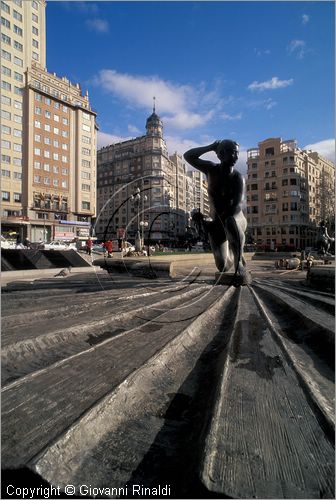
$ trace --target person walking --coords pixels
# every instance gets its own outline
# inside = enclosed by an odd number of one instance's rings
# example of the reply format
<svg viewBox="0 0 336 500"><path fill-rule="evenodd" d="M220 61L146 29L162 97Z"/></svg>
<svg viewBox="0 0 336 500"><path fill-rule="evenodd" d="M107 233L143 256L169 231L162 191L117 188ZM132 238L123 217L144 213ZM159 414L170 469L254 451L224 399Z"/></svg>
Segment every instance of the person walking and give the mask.
<svg viewBox="0 0 336 500"><path fill-rule="evenodd" d="M114 257L113 256L113 244L111 240L109 240L104 243L104 247L106 248L108 254L108 258Z"/></svg>
<svg viewBox="0 0 336 500"><path fill-rule="evenodd" d="M86 242L86 248L87 254L91 256L92 250L93 242L90 237L89 237L87 241Z"/></svg>

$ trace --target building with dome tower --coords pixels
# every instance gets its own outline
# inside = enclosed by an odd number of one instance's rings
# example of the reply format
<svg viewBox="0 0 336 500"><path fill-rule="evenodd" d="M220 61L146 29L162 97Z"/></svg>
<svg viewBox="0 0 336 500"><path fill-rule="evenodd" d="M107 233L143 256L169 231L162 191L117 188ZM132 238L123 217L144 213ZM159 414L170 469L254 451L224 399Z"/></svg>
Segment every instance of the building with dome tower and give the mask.
<svg viewBox="0 0 336 500"><path fill-rule="evenodd" d="M149 232L151 241L166 244L183 240L190 215L190 200L188 208L187 201L191 198L185 194L190 184L187 180L186 166L181 156L176 153L170 157L163 136L163 122L156 113L154 100L153 111L146 121L146 134L142 136L104 147L98 151L97 162L97 218L95 228L95 233L98 239L114 238L124 236L131 240L135 240L139 231L146 242Z"/></svg>

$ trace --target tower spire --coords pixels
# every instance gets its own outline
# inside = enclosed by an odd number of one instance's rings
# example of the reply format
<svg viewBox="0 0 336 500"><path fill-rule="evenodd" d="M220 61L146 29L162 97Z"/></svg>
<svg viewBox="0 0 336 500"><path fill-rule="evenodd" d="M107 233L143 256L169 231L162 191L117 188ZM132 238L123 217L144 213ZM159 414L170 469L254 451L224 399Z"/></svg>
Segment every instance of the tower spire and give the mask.
<svg viewBox="0 0 336 500"><path fill-rule="evenodd" d="M153 113L155 113L155 99L156 99L154 95L153 100Z"/></svg>

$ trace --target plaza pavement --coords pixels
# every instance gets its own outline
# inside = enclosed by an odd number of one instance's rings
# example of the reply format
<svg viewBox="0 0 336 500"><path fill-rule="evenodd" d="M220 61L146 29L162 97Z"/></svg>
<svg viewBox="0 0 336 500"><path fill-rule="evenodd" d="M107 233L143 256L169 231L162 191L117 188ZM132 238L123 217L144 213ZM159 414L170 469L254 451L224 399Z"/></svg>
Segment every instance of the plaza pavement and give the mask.
<svg viewBox="0 0 336 500"><path fill-rule="evenodd" d="M334 498L334 317L334 295L306 287L305 272L275 270L273 261L247 261L253 276L252 286L214 286L214 267L210 256L182 256L173 261L181 274L172 280L167 276L150 280L124 273L110 274L95 266L55 278L58 270L21 279L9 277L2 290L2 447L3 486L13 479L12 469L18 470L16 477L44 481L63 490L67 484L75 485L77 495L81 486L128 488L126 498L138 498L132 492L135 484L150 488L155 498L154 487L170 485L170 498L307 498Z"/></svg>

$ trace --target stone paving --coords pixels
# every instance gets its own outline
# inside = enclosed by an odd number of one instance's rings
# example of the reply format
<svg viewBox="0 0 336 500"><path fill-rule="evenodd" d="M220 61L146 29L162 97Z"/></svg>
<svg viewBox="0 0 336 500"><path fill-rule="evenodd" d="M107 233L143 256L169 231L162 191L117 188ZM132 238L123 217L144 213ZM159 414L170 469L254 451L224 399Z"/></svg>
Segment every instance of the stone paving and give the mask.
<svg viewBox="0 0 336 500"><path fill-rule="evenodd" d="M304 272L285 273L274 270L274 262L248 262L254 279L250 287L213 286L214 269L211 262L198 265L197 261L180 266L176 279L164 278L148 280L126 274L109 274L97 268L60 277L31 277L24 281L7 281L2 292L2 455L3 478L8 477L11 469L17 469L19 474L35 472L41 480L64 489L67 484L75 485L77 493L83 484L101 488L126 488L128 493L121 498L138 498L134 485L152 488L170 486L170 498L334 498L334 296L306 287Z"/></svg>

